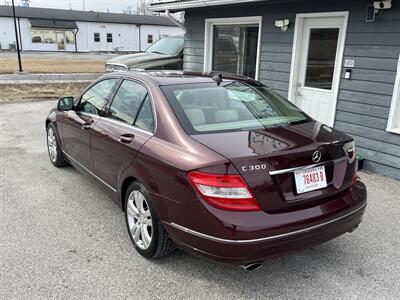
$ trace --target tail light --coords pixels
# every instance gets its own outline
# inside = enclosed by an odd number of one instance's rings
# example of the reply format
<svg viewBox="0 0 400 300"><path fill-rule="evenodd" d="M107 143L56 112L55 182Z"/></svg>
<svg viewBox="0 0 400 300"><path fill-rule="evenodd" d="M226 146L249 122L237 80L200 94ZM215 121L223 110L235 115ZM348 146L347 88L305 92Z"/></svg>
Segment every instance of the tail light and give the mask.
<svg viewBox="0 0 400 300"><path fill-rule="evenodd" d="M249 188L240 175L231 175L213 174L198 172L190 172L188 175L189 180L193 187L206 202L215 207L221 209L235 211L257 211L261 210L258 203Z"/></svg>

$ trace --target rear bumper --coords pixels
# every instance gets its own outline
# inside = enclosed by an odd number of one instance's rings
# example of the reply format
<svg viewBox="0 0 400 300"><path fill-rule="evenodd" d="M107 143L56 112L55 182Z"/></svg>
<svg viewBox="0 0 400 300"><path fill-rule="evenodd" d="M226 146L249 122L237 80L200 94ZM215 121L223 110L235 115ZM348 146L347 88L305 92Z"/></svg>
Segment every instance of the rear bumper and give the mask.
<svg viewBox="0 0 400 300"><path fill-rule="evenodd" d="M280 256L303 249L312 247L325 242L352 230L360 224L367 205L366 200L367 196L365 187L362 183L358 183L356 190L346 192L330 202L330 206L334 201L342 201L344 197L347 203L351 197L351 204L333 214L327 210L329 204L318 211L321 213L317 221L309 216L303 220L301 225L292 224L282 213L282 222L280 230L276 230L276 228L270 228L271 234L259 236L259 232L267 232L269 228L260 228L254 229L254 232L247 231L245 236L250 238L240 238L240 234L236 233L226 237L220 237L210 234L203 233L198 230L193 230L172 222L164 224L168 232L177 245L183 248L200 253L212 259L225 262L240 264L244 264L261 261ZM305 216L303 211L293 212ZM279 215L273 215L274 220L279 219ZM267 219L270 215L264 213Z"/></svg>

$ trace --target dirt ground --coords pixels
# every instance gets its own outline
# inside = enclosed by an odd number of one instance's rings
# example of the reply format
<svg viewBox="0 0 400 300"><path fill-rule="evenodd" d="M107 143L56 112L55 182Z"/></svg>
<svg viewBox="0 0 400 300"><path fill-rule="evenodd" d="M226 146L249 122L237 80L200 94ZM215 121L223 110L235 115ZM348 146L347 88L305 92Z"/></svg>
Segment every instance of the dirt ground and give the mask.
<svg viewBox="0 0 400 300"><path fill-rule="evenodd" d="M9 102L16 101L41 100L57 99L62 97L69 96L76 96L80 94L90 83L90 81L86 82L70 82L56 83L34 84L4 84L0 85L0 103L4 101Z"/></svg>
<svg viewBox="0 0 400 300"><path fill-rule="evenodd" d="M106 60L114 56L113 54L81 53L53 53L31 52L22 52L21 54L23 70L30 73L95 73L104 72L104 65ZM17 54L14 52L0 52L0 74L14 73L18 68Z"/></svg>

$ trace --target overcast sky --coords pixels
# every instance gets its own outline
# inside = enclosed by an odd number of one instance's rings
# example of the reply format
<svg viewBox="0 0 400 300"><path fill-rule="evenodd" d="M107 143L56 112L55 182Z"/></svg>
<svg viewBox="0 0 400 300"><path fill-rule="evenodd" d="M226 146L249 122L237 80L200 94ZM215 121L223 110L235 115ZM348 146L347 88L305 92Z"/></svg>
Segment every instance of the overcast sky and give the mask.
<svg viewBox="0 0 400 300"><path fill-rule="evenodd" d="M137 8L137 0L34 0L30 0L30 7L40 7L55 8L68 9L83 10L83 1L85 2L86 10L103 11L107 11L108 8L110 12L122 12L130 5L135 12ZM16 4L20 2L17 0Z"/></svg>

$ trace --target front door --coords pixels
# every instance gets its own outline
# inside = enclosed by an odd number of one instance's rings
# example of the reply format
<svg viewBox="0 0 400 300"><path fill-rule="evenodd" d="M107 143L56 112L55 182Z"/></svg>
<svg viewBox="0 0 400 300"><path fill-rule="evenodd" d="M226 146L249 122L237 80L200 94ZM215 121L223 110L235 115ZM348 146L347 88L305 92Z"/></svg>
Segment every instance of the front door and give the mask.
<svg viewBox="0 0 400 300"><path fill-rule="evenodd" d="M300 22L298 22L297 47L295 55L296 58L295 63L298 67L294 69L294 76L291 83L293 88L290 97L295 104L312 117L322 123L332 126L334 121L335 112L340 78L341 64L343 54L346 17L330 17L306 17Z"/></svg>
<svg viewBox="0 0 400 300"><path fill-rule="evenodd" d="M100 118L104 107L108 104L108 98L118 80L113 78L100 81L87 90L80 98L76 108L73 110L66 112L63 118L62 131L63 149L68 159L78 164L86 170L90 172L94 173L94 168L91 153L91 135L93 127Z"/></svg>

